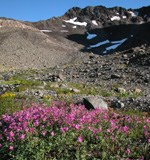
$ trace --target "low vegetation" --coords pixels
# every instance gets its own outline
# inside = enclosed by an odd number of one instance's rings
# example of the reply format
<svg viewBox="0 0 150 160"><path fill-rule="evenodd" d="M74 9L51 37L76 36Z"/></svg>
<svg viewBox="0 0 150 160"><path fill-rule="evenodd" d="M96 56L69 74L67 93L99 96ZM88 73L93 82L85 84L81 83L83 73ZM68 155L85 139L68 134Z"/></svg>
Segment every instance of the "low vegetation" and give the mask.
<svg viewBox="0 0 150 160"><path fill-rule="evenodd" d="M30 108L25 108L22 110L9 115L7 114L2 115L0 121L0 156L2 160L9 159L23 160L32 159L40 160L57 159L101 159L129 159L149 160L150 156L149 150L150 146L150 118L131 115L130 116L119 113L105 111L96 109L97 110L87 110L84 106L71 104L67 105L61 102L55 102L50 107L43 105L34 105L32 104Z"/></svg>
<svg viewBox="0 0 150 160"><path fill-rule="evenodd" d="M105 90L102 85L81 84L62 82L57 83L47 82L43 85L42 81L27 79L21 75L17 75L2 82L2 85L15 85L15 88L0 95L0 159L3 160L30 160L34 159L39 160L52 160L61 159L70 160L74 159L83 160L95 160L93 159L114 160L118 159L127 160L133 159L142 160L150 160L150 120L149 115L144 113L133 110L118 111L110 110L112 111L97 110L87 110L84 106L80 105L70 104L72 101L72 97L74 94L87 95L100 95L105 97L114 96L120 98L124 98L131 97L136 98L143 93L138 94L133 92L117 92L116 90L117 86L113 87L111 91ZM41 98L30 95L24 95L26 90L37 90L40 89L46 91L51 91L57 94L57 103L53 95L54 94L43 94ZM74 88L80 93L75 93L72 89ZM31 102L37 102L34 104Z"/></svg>
<svg viewBox="0 0 150 160"><path fill-rule="evenodd" d="M9 113L9 114L21 109L22 109L21 103L14 98L16 98L16 94L15 94L12 92L5 92L4 94L0 95L0 116L3 114L8 113Z"/></svg>

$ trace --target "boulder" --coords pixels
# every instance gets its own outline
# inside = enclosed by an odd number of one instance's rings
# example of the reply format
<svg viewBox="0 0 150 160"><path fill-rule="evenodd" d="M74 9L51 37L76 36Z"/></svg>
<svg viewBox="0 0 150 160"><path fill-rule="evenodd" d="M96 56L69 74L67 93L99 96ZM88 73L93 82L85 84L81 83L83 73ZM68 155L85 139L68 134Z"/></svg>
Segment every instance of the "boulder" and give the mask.
<svg viewBox="0 0 150 160"><path fill-rule="evenodd" d="M106 102L101 98L96 96L89 96L91 97L87 97L83 98L83 103L87 109L93 109L100 108L98 109L108 110L108 106Z"/></svg>

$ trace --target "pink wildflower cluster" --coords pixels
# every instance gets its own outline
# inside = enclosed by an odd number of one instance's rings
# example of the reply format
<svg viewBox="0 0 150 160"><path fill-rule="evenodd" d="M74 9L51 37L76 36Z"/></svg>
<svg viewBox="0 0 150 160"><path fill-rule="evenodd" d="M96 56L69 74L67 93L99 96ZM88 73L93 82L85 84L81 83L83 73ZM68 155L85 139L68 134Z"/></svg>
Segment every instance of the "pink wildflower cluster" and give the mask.
<svg viewBox="0 0 150 160"><path fill-rule="evenodd" d="M7 145L9 150L14 150L16 141L23 141L30 135L35 135L41 137L51 136L54 137L56 136L59 128L59 135L61 132L62 136L70 131L78 133L76 139L76 141L80 143L84 141L84 136L80 130L86 130L92 134L97 138L102 133L105 138L112 137L112 140L115 141L115 133L123 134L124 136L128 136L130 131L135 126L140 124L144 124L143 127L143 134L149 143L150 141L150 134L148 126L150 125L150 119L146 119L142 121L136 117L135 118L118 114L116 113L111 113L111 114L107 111L97 109L89 111L82 105L77 105L71 104L69 107L62 103L62 104L58 103L54 103L51 107L49 107L42 105L32 105L32 107L23 110L15 113L11 115L6 114L1 117L0 121L1 125L0 136L0 147L3 147L6 141L11 145ZM127 149L126 154L130 154L131 150ZM57 125L57 131L55 130Z"/></svg>

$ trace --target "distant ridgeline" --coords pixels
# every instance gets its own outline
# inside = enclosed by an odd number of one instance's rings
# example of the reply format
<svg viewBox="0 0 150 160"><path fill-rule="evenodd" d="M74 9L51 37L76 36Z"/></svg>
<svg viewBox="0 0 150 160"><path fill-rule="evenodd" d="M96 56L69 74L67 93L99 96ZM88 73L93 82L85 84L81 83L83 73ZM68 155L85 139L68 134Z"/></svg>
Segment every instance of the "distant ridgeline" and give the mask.
<svg viewBox="0 0 150 160"><path fill-rule="evenodd" d="M17 68L26 68L26 64L30 68L39 68L54 66L60 63L65 63L74 57L72 56L80 52L92 52L96 54L103 55L116 52L127 50L138 46L150 44L150 34L149 30L150 26L150 6L137 9L131 9L127 10L120 7L108 8L101 6L94 7L87 7L82 9L77 7L72 8L66 12L63 16L59 17L54 17L50 19L36 22L29 22L21 21L5 18L0 18L0 56L1 54L0 64L8 67L17 66ZM20 59L18 62L18 58ZM48 62L53 61L50 63Z"/></svg>

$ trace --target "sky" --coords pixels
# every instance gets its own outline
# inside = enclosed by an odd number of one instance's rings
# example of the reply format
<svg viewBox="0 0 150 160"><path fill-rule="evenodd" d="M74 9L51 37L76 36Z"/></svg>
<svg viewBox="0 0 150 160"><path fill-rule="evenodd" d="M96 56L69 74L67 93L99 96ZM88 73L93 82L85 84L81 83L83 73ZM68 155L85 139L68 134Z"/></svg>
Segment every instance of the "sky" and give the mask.
<svg viewBox="0 0 150 160"><path fill-rule="evenodd" d="M139 8L143 6L147 6L150 5L150 0L0 0L0 17L4 17L11 18L19 20L29 21L33 21L33 22L41 20L45 20L55 16L55 17L63 15L67 10L71 8L76 6L77 7L83 8L87 6L93 6L102 5L106 7L110 7L119 6L126 8Z"/></svg>

